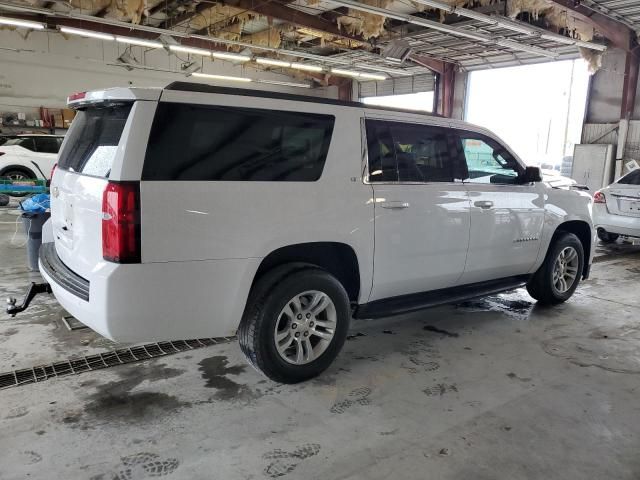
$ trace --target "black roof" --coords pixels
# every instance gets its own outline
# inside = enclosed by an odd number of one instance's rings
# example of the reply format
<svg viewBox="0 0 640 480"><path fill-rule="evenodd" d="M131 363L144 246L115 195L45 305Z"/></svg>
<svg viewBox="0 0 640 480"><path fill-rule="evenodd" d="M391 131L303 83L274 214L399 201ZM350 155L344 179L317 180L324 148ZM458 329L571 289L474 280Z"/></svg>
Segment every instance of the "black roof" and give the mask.
<svg viewBox="0 0 640 480"><path fill-rule="evenodd" d="M168 90L194 92L233 95L286 100L299 101L320 104L373 109L378 109L388 111L428 115L440 117L441 115L433 113L402 109L371 105L360 102L344 101L313 96L276 92L253 89L246 89L227 87L223 87L206 84L186 82L181 82L177 81L170 84L163 89Z"/></svg>

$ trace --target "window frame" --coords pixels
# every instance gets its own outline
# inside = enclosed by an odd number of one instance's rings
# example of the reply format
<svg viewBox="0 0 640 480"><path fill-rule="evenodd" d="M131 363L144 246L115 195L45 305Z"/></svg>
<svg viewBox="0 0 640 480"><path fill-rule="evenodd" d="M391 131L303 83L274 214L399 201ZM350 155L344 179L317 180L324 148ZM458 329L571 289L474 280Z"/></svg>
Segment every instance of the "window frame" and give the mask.
<svg viewBox="0 0 640 480"><path fill-rule="evenodd" d="M443 130L445 134L447 143L452 147L451 143L454 137L453 130L450 125L434 123L421 123L403 120L396 118L389 118L371 117L363 116L361 119L361 130L363 155L362 164L362 179L364 184L371 185L462 185L464 180L454 178L453 181L442 182L440 181L406 181L398 179L394 181L381 181L371 180L369 172L369 150L367 132L367 121L380 122L388 124L392 124L405 125L409 127L420 127ZM459 166L466 165L466 159L461 164L461 159L459 155L452 155L453 162L458 162ZM453 174L457 171L456 165L452 165Z"/></svg>
<svg viewBox="0 0 640 480"><path fill-rule="evenodd" d="M468 166L466 156L462 147L462 142L463 138L479 140L490 146L490 144L484 139L487 139L496 144L511 155L518 167L516 179L521 179L525 172L526 168L521 159L501 140L489 132L457 127L452 127L452 131L458 142L459 150L459 154L468 172ZM531 186L530 182L524 183L518 181L514 183L488 183L474 182L466 179L461 182L467 185L487 185L503 187L524 186Z"/></svg>

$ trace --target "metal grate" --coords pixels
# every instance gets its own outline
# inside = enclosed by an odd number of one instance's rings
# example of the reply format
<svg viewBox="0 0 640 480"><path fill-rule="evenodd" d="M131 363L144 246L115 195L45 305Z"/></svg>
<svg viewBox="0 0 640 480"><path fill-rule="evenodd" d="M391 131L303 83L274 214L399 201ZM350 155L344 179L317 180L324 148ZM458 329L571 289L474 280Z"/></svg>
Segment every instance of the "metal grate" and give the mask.
<svg viewBox="0 0 640 480"><path fill-rule="evenodd" d="M124 364L137 362L200 348L233 341L236 337L211 338L161 342L141 345L128 348L124 348L78 358L73 358L62 361L9 372L0 373L0 389L4 389L47 380L51 378L82 373L111 367Z"/></svg>

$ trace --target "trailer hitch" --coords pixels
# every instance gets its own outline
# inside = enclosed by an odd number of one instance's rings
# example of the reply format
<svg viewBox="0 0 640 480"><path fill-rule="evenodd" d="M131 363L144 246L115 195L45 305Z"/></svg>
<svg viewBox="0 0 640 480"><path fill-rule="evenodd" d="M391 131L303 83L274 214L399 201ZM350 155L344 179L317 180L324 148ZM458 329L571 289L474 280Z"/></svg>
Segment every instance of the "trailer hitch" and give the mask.
<svg viewBox="0 0 640 480"><path fill-rule="evenodd" d="M37 295L43 293L52 293L51 286L47 283L42 283L38 284L33 281L20 305L16 306L17 299L10 296L7 300L7 305L6 312L12 317L28 308L31 302L35 297Z"/></svg>

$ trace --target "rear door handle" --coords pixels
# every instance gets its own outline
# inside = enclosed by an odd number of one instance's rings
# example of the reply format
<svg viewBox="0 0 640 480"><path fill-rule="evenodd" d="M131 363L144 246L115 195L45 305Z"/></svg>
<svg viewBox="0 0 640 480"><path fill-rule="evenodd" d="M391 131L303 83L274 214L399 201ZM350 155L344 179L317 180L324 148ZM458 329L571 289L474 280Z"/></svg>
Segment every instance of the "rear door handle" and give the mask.
<svg viewBox="0 0 640 480"><path fill-rule="evenodd" d="M380 204L382 208L389 209L404 209L409 208L410 204L408 202L398 201L390 201L386 202L383 202Z"/></svg>
<svg viewBox="0 0 640 480"><path fill-rule="evenodd" d="M477 201L473 204L477 207L484 209L489 209L493 207L494 203L491 201Z"/></svg>

